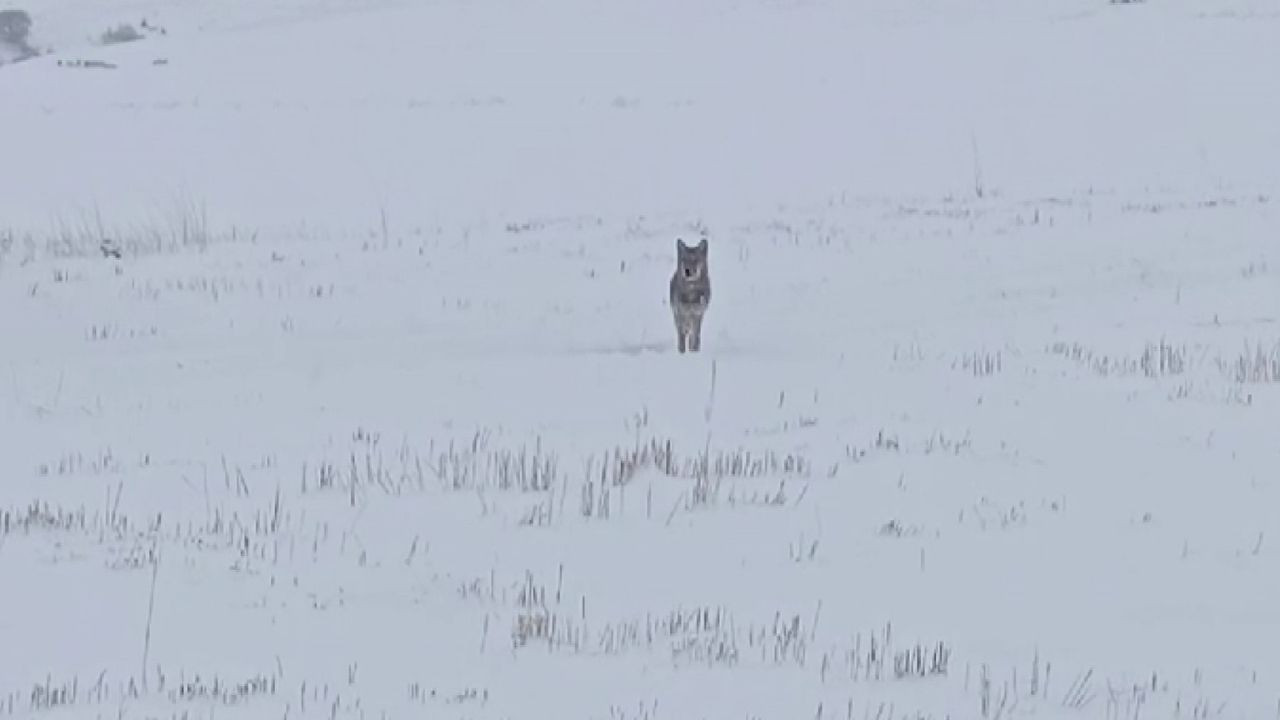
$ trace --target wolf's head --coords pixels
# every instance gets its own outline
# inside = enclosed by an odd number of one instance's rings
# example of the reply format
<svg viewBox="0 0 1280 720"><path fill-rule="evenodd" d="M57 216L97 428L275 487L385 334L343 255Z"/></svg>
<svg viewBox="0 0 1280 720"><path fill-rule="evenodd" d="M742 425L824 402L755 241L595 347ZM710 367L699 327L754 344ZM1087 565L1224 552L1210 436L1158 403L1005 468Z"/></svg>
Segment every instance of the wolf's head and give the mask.
<svg viewBox="0 0 1280 720"><path fill-rule="evenodd" d="M677 274L682 280L695 281L707 276L708 241L704 236L698 245L690 247L684 243L683 239L677 239Z"/></svg>

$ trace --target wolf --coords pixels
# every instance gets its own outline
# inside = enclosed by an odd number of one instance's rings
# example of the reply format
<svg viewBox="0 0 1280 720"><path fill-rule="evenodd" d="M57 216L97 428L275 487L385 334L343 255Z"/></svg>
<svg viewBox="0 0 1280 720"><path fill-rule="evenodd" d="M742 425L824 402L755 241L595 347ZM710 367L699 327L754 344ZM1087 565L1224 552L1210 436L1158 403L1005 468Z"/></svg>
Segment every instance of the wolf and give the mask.
<svg viewBox="0 0 1280 720"><path fill-rule="evenodd" d="M711 288L708 270L708 241L704 236L696 247L687 246L681 238L677 238L677 266L670 282L669 297L677 333L677 348L680 353L700 351L702 321L711 299Z"/></svg>

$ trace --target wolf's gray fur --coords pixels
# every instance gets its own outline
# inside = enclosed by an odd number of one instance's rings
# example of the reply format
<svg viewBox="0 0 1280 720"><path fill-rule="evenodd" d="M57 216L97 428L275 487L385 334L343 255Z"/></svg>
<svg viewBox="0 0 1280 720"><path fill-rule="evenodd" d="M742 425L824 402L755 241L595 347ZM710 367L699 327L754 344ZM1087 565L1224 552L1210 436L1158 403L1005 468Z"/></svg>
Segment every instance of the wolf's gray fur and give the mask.
<svg viewBox="0 0 1280 720"><path fill-rule="evenodd" d="M682 239L677 239L677 266L670 283L670 300L677 332L677 349L682 353L687 350L695 352L700 351L702 322L711 298L711 289L708 268L708 243L705 236L696 247L686 246Z"/></svg>
<svg viewBox="0 0 1280 720"><path fill-rule="evenodd" d="M10 62L19 62L38 55L39 51L29 45L28 39L32 22L30 16L23 10L0 10L0 65Z"/></svg>

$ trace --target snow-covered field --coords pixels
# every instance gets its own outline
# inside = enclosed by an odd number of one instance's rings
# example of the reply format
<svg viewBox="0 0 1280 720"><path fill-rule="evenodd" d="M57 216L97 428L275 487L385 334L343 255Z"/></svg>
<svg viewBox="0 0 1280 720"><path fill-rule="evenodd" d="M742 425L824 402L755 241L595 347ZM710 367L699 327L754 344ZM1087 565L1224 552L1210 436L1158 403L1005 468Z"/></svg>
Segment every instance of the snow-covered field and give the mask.
<svg viewBox="0 0 1280 720"><path fill-rule="evenodd" d="M377 718L698 720L1280 717L1280 10L1274 0L1041 0L615 0L319 1L29 0L32 46L56 52L0 69L0 718ZM713 295L701 354L677 355L666 294L678 237L709 236ZM93 37L141 18L166 32L104 48Z"/></svg>

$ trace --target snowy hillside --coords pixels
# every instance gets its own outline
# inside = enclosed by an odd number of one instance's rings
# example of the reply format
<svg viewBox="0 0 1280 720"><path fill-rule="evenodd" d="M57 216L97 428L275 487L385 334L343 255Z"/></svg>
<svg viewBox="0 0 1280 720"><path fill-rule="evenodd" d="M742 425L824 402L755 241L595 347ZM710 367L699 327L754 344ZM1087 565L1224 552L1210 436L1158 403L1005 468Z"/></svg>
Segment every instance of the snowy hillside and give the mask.
<svg viewBox="0 0 1280 720"><path fill-rule="evenodd" d="M1092 2L670 0L150 2L29 0L31 46L47 53L0 71L0 718L910 719L914 718L1280 718L1280 138L1280 8L1271 0ZM667 296L677 239L707 235L713 293L701 354L678 354ZM101 35L126 23L144 39L103 46Z"/></svg>

